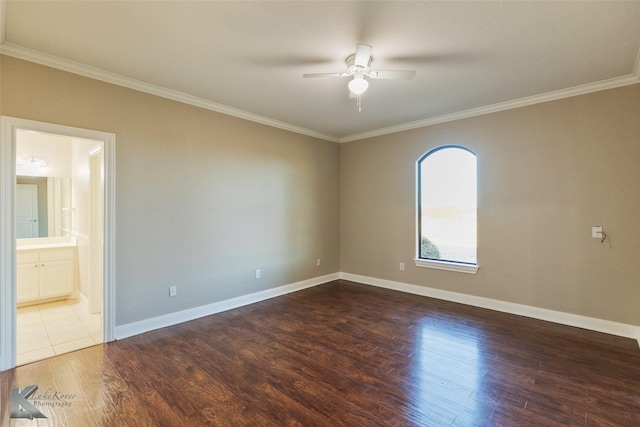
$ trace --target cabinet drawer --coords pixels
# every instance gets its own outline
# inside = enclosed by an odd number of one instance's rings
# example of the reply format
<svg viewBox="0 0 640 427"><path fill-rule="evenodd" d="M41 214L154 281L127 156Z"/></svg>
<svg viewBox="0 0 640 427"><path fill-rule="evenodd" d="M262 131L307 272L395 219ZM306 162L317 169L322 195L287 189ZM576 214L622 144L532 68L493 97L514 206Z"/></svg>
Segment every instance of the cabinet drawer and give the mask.
<svg viewBox="0 0 640 427"><path fill-rule="evenodd" d="M39 261L39 253L37 252L17 252L17 264L37 264Z"/></svg>
<svg viewBox="0 0 640 427"><path fill-rule="evenodd" d="M74 259L75 255L75 248L64 248L62 249L54 249L42 250L40 253L40 262L43 263L54 261L67 260Z"/></svg>

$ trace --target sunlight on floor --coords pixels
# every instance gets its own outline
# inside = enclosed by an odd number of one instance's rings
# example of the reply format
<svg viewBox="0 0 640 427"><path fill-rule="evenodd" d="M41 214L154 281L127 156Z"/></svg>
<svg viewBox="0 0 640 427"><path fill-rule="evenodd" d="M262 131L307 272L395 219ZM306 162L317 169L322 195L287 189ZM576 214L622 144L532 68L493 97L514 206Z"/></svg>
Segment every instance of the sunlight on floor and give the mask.
<svg viewBox="0 0 640 427"><path fill-rule="evenodd" d="M17 366L102 343L101 322L101 314L88 314L86 306L74 300L63 300L49 303L17 308Z"/></svg>

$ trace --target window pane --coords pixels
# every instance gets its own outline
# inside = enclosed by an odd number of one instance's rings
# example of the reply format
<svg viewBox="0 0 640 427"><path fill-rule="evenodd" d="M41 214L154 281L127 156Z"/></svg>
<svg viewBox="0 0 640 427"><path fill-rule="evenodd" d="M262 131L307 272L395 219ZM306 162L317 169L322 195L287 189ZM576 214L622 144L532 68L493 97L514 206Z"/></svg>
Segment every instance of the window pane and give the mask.
<svg viewBox="0 0 640 427"><path fill-rule="evenodd" d="M420 258L437 259L458 262L476 264L477 230L476 217L477 195L476 155L467 150L459 147L447 147L432 152L422 159L419 166L421 196L420 203L420 229L421 235Z"/></svg>

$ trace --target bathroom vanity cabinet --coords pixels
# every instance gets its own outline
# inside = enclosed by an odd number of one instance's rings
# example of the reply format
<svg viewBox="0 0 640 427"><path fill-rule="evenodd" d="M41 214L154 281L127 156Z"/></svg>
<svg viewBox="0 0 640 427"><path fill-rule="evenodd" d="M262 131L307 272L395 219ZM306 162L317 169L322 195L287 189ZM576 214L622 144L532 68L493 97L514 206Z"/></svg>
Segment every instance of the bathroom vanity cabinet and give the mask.
<svg viewBox="0 0 640 427"><path fill-rule="evenodd" d="M76 245L37 245L33 246L18 247L17 254L17 303L23 305L70 296L75 290L75 280L77 249Z"/></svg>

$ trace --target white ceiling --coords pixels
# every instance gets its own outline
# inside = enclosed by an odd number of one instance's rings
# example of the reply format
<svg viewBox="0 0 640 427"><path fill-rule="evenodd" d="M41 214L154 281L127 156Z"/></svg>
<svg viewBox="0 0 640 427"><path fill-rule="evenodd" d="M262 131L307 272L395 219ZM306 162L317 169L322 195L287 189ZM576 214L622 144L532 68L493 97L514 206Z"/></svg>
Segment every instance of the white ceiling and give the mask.
<svg viewBox="0 0 640 427"><path fill-rule="evenodd" d="M85 1L9 1L3 5L1 52L219 111L333 141L346 141L551 99L640 82L640 1L603 2L432 2L416 1L360 2L314 1L195 1ZM345 58L354 52L357 42L373 45L373 69L416 69L417 77L410 81L374 80L362 98L362 112L358 112L355 99L348 99L347 78L302 79L304 73L343 72Z"/></svg>

